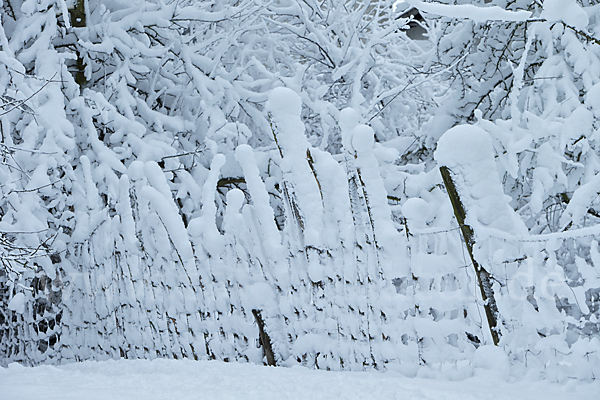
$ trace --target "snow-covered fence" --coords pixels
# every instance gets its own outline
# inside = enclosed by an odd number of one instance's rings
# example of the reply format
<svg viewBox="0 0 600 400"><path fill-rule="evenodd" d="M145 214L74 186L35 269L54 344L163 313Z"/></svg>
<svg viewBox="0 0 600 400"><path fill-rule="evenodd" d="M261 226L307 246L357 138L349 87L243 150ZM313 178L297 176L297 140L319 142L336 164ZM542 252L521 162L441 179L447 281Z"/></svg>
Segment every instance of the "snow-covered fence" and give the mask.
<svg viewBox="0 0 600 400"><path fill-rule="evenodd" d="M465 181L462 188L476 238L474 256L488 269L498 307L499 349L514 365L535 365L552 377L597 377L599 328L598 233L594 228L575 229L593 209L598 183L596 176L597 58L577 37L583 30L562 33L537 25L540 37L514 23L496 27L466 24L440 36L441 59L428 59L427 51L402 39L402 23L393 17L391 3L378 2L376 25L358 2L352 10L343 1L242 1L234 4L203 2L97 4L86 16L86 28L69 26L63 2L27 3L12 18L6 6L2 11L0 66L2 144L15 154L2 153L0 203L2 248L36 253L16 269L11 265L0 268L0 360L33 364L87 359L181 357L263 362L334 369L399 368L412 373L420 363L465 375L472 364L489 358L489 338L476 280L433 160L428 156L446 122L424 126L438 101L425 84L457 69L472 89L455 98L457 115L477 116L479 126L493 132L498 166L487 149L482 165L451 166ZM535 229L543 206L559 193L567 207L555 225L568 231L538 237L514 229L521 219L511 209L529 207ZM436 12L469 10L474 20L523 18L524 12L435 5ZM485 122L472 107L487 108L486 118L508 117L507 98L514 121ZM515 201L508 206L496 175L500 165L508 172L504 189ZM424 75L411 73L417 65L434 65ZM518 73L511 92L500 88ZM304 105L291 90L273 88L283 83L301 95ZM520 120L520 104L531 105ZM423 151L408 151L415 142Z"/></svg>
<svg viewBox="0 0 600 400"><path fill-rule="evenodd" d="M266 154L241 144L232 153L215 155L201 185L186 180L181 193L195 193L201 200L187 221L158 163L136 161L106 185L106 200L98 193L87 158L82 156L81 181L87 184L73 210L84 211L60 262L63 278L54 284L55 313L47 338L22 331L33 327L31 318L18 319L2 352L3 360L33 363L106 358L180 358L242 360L330 369L398 369L412 374L420 364L452 371L458 376L467 376L482 345L494 343L486 329L485 304L478 298L477 279L454 222L450 202L438 186L442 179L432 173L395 172L380 161L385 149L373 143L373 130L358 123L359 116L351 109L342 110L343 155L339 159L308 144L300 118L300 98L290 89L275 89L267 103L276 145ZM458 128L442 138L437 157L457 173L469 223L476 234L475 256L489 269L498 306L500 343L506 358L517 365L535 365L555 379L573 375L588 378L598 374L598 247L595 230L539 236L514 231L520 224L493 183L493 154L479 150L469 152ZM389 198L386 186L400 176L409 199ZM225 171L237 173L239 186L222 194L219 182ZM476 176L469 174L473 166L461 151L443 152L446 144L478 156ZM468 143L476 144L487 134L480 129L471 129ZM20 315L32 315L35 302L27 301ZM17 356L9 347L28 347ZM402 206L389 205L402 199Z"/></svg>
<svg viewBox="0 0 600 400"><path fill-rule="evenodd" d="M452 245L436 243L400 232L394 227L387 196L373 150L373 131L357 123L344 126L346 162L340 165L329 153L308 146L299 117L299 99L291 90L277 89L271 97L272 125L281 147L274 151L284 205L285 224L280 232L275 224L272 200L259 173L254 151L246 145L237 148L234 161L216 155L202 189L202 210L185 228L164 177L155 162L133 162L114 187L110 209L98 209L99 194L91 186L82 204L95 211L92 231L81 223L73 236L79 239L63 264L69 284L62 292L64 309L58 359L186 357L262 361L262 351L255 346L259 333L252 310L260 310L277 362L284 365L298 362L319 368L346 369L441 362L439 343L450 343L457 358L478 335L476 326L469 322L475 312L467 305L469 277L458 268L465 262L445 253L459 244L455 231ZM237 162L241 167L249 203L243 193L235 188L227 193L225 212L220 216L215 205L218 176L225 162ZM83 179L91 179L84 160ZM350 121L358 118L349 110L345 111ZM432 290L444 299L426 295Z"/></svg>
<svg viewBox="0 0 600 400"><path fill-rule="evenodd" d="M23 301L12 294L12 308L20 312L3 342L3 360L33 363L106 358L180 358L242 360L330 369L397 369L413 373L420 364L455 371L458 377L467 374L480 346L493 343L486 328L485 305L477 296L477 278L461 241L459 228L452 224L450 204L433 173L392 172L381 160L384 149L374 143L372 129L358 123L359 117L351 108L342 111L343 154L339 159L308 144L300 118L300 98L290 89L275 89L267 103L276 145L266 155L246 145L237 146L234 153L215 155L199 186L192 180L182 183L181 193L195 193L200 199L189 220L182 217L182 211L160 166L155 161L136 161L105 182L105 198L99 193L88 158L82 155L80 177L84 189L74 206L79 222L60 261L62 279L53 281L41 272L37 293L52 302L51 312L37 310L35 301ZM564 376L595 377L598 362L598 247L595 229L539 236L528 236L503 199L499 184L493 185L494 160L491 151L469 151L467 144L477 145L487 135L482 129L470 129L466 145L461 140L464 128L457 128L443 137L436 157L455 171L467 211L466 219L476 234L475 256L489 269L498 306L500 347L515 365L536 365L557 380ZM390 205L386 185L397 180L401 175L406 196L400 206ZM237 174L240 188L221 193L219 183L224 172ZM47 331L40 333L41 322L35 313L49 321ZM470 164L465 154L480 157Z"/></svg>

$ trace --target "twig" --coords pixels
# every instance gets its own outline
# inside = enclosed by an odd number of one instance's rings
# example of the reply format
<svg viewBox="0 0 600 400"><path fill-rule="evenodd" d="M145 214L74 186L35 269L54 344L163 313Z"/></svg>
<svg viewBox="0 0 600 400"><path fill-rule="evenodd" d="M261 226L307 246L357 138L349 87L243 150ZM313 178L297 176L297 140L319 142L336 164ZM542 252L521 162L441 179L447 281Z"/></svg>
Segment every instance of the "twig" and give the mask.
<svg viewBox="0 0 600 400"><path fill-rule="evenodd" d="M52 80L57 74L56 72L52 77L51 79L44 83L44 85L30 96L24 100L23 100L18 104L12 108L0 114L0 116L6 115L15 109L20 107L25 104L25 102L31 99L32 98L44 89L48 84L52 82Z"/></svg>
<svg viewBox="0 0 600 400"><path fill-rule="evenodd" d="M61 181L59 180L52 182L42 186L31 189L15 190L11 190L7 195L11 194L12 193L21 193L34 192L39 190L43 188L51 186Z"/></svg>
<svg viewBox="0 0 600 400"><path fill-rule="evenodd" d="M421 81L416 83L417 84L412 85L412 83L415 79L415 77L412 78L405 87L392 97L392 99L385 104L379 111L368 120L368 124L369 123L383 112L400 94L404 92L408 89L412 89L421 85L432 79L438 75L449 70L453 68L460 62L467 57L468 53L458 59L453 63L445 68L429 76Z"/></svg>

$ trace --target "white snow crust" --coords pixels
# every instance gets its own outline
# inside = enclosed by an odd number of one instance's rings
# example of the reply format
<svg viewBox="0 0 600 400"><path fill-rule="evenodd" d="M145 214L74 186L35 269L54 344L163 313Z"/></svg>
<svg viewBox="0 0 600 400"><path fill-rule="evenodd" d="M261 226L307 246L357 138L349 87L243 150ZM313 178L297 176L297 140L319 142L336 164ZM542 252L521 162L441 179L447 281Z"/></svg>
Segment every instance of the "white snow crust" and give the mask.
<svg viewBox="0 0 600 400"><path fill-rule="evenodd" d="M544 18L550 22L554 22L561 21L579 30L584 30L589 23L589 17L586 11L574 0L545 0L543 4L543 11L540 17Z"/></svg>
<svg viewBox="0 0 600 400"><path fill-rule="evenodd" d="M439 165L448 167L454 174L453 178L467 214L467 223L475 228L491 228L515 235L521 236L527 234L527 228L507 202L511 199L504 194L494 159L494 153L491 137L486 131L479 127L468 125L459 125L449 130L440 138L434 156Z"/></svg>
<svg viewBox="0 0 600 400"><path fill-rule="evenodd" d="M497 6L481 7L470 4L450 5L434 3L427 3L416 0L404 0L410 5L422 11L429 13L452 18L469 19L476 22L497 21L505 21L520 22L525 21L531 17L532 13L524 10L514 11L506 10Z"/></svg>
<svg viewBox="0 0 600 400"><path fill-rule="evenodd" d="M173 399L183 400L192 399L232 399L259 400L331 399L474 400L589 400L596 399L600 389L600 384L584 384L572 382L562 385L527 379L509 383L483 367L495 358L482 351L481 366L474 377L461 381L450 381L446 379L410 378L391 372L334 372L311 370L302 367L288 368L273 368L254 365L213 361L169 360L130 360L94 362L90 361L59 366L43 366L27 368L14 363L7 368L0 368L0 393L3 400L26 400L42 397L47 400L59 399L64 400L78 399L97 400L142 399L146 400Z"/></svg>
<svg viewBox="0 0 600 400"><path fill-rule="evenodd" d="M20 314L24 313L25 309L25 304L26 298L24 294L25 293L20 292L20 293L15 294L10 301L8 305L8 309L16 312Z"/></svg>

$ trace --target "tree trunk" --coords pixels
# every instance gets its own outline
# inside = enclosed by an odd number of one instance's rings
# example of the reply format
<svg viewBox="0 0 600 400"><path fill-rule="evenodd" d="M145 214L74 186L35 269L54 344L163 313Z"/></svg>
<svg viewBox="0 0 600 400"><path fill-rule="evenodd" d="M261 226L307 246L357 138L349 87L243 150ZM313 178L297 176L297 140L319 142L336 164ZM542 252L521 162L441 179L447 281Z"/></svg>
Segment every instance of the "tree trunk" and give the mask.
<svg viewBox="0 0 600 400"><path fill-rule="evenodd" d="M69 9L71 26L74 28L82 28L86 26L85 0L77 0L73 9ZM81 54L77 51L77 57L76 66L77 70L75 78L76 83L81 87L85 86L88 82L85 76L85 63L83 58Z"/></svg>

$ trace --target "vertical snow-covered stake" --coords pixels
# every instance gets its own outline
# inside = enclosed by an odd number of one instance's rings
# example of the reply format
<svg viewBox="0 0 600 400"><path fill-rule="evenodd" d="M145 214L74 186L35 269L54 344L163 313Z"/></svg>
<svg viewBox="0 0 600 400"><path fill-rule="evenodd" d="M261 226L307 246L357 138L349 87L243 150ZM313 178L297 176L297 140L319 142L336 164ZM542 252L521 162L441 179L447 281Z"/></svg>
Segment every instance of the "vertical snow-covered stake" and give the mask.
<svg viewBox="0 0 600 400"><path fill-rule="evenodd" d="M305 135L304 125L300 117L302 104L301 98L292 89L279 87L271 91L266 106L272 125L272 132L281 157L281 167L283 175L283 190L291 215L297 226L297 239L299 243L298 250L305 253L308 263L308 274L313 284L323 281L323 273L318 254L319 250L325 249L321 234L323 230L323 198L319 181L315 171L310 151L311 147Z"/></svg>
<svg viewBox="0 0 600 400"><path fill-rule="evenodd" d="M500 335L498 328L498 310L495 299L489 272L478 263L475 258L473 252L473 246L475 243L474 233L471 227L465 223L466 215L464 208L449 169L445 166L440 166L440 172L449 197L466 246L477 276L479 286L490 331L494 344L498 346Z"/></svg>
<svg viewBox="0 0 600 400"><path fill-rule="evenodd" d="M485 234L496 231L518 236L527 235L527 228L507 202L511 199L504 194L494 160L494 152L491 138L487 132L477 126L461 125L448 130L439 140L434 156L437 162L459 226L476 273L490 331L494 344L498 345L500 338L499 313L492 286L492 275L476 260L476 256L485 257L483 250L476 245L476 236L483 242Z"/></svg>
<svg viewBox="0 0 600 400"><path fill-rule="evenodd" d="M265 329L265 324L261 314L261 311L256 309L252 309L252 313L257 323L259 331L259 335L260 343L267 361L267 365L272 366L276 366L275 357L272 348L272 343L270 338L268 334Z"/></svg>

